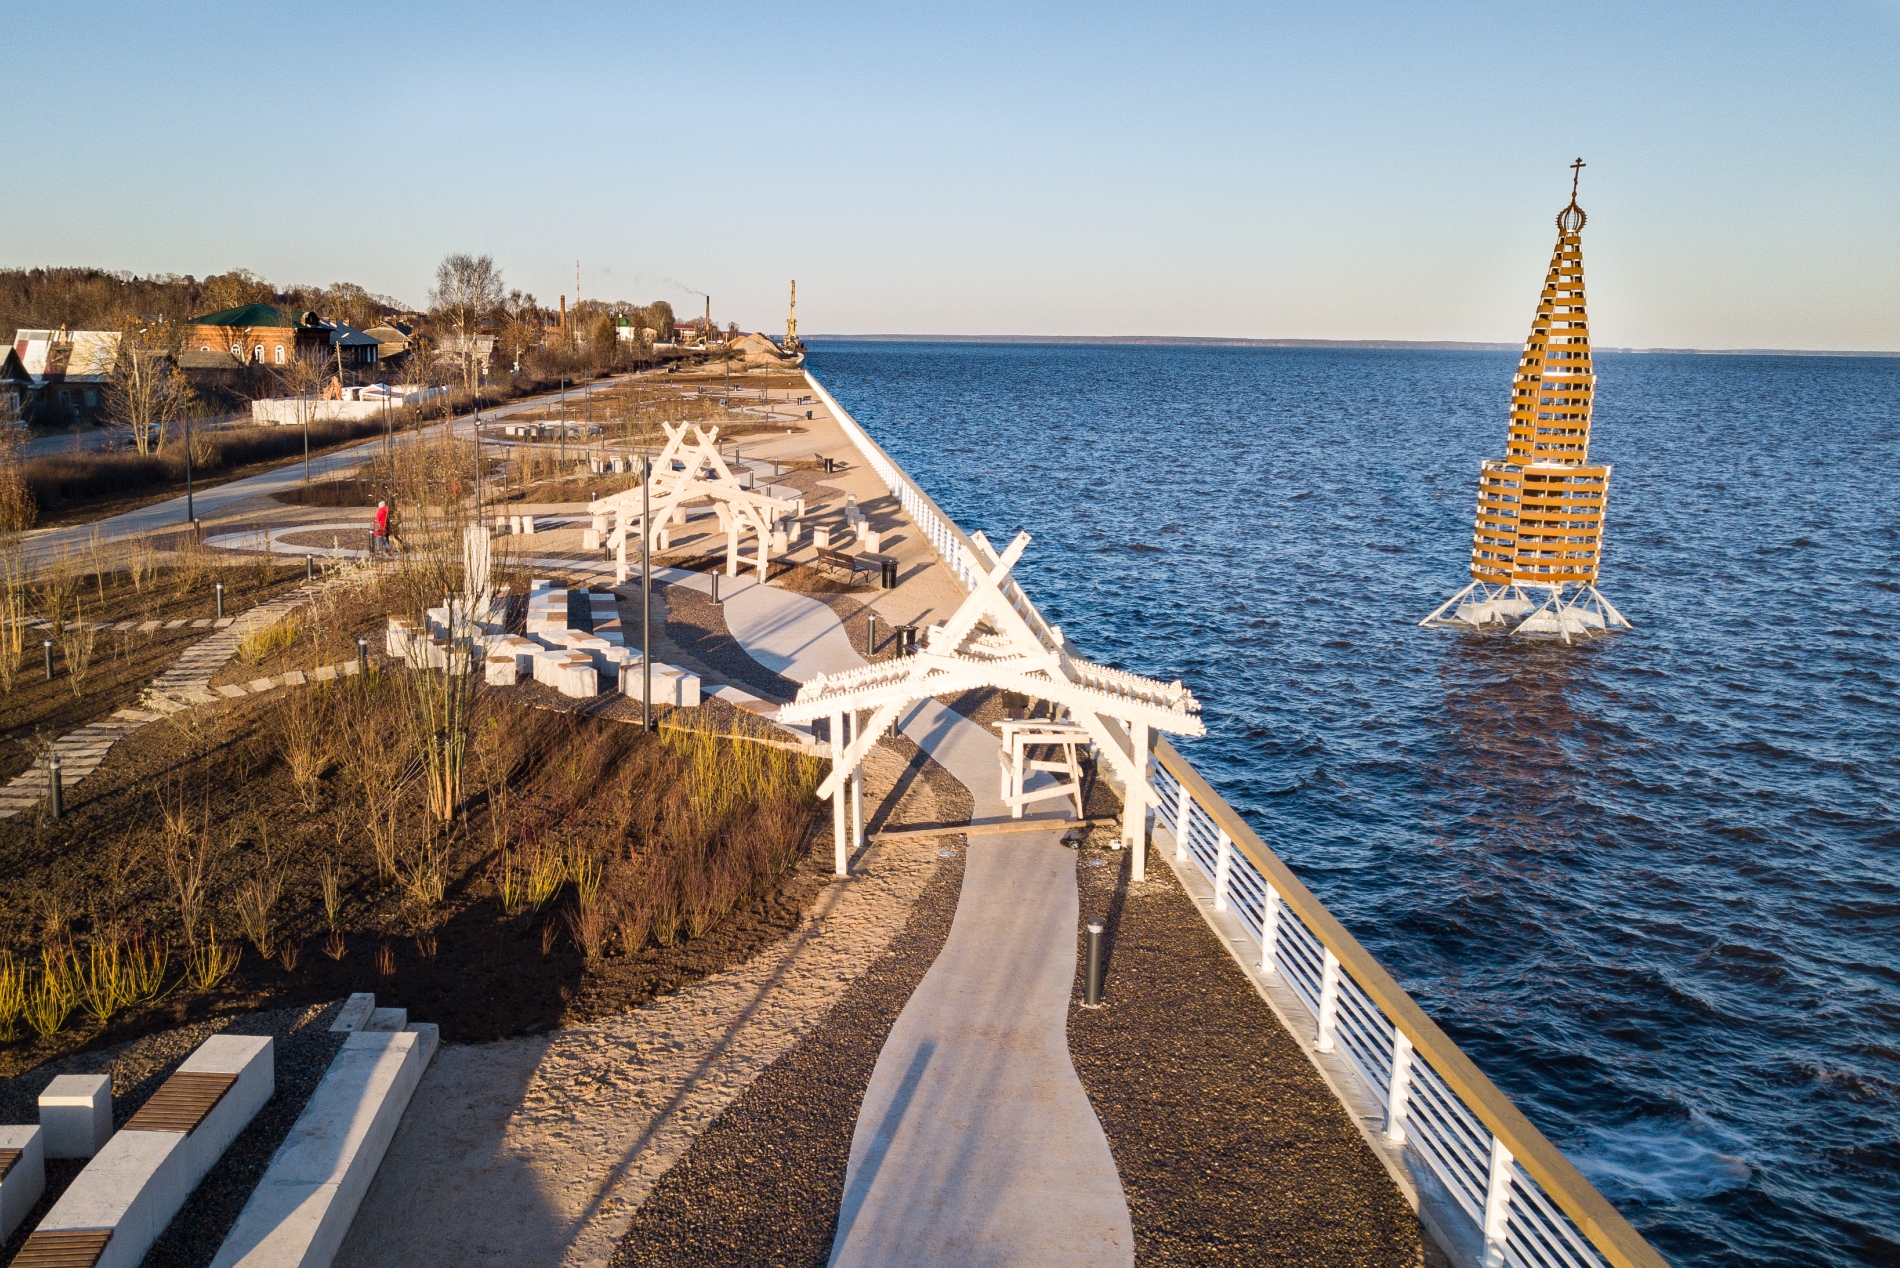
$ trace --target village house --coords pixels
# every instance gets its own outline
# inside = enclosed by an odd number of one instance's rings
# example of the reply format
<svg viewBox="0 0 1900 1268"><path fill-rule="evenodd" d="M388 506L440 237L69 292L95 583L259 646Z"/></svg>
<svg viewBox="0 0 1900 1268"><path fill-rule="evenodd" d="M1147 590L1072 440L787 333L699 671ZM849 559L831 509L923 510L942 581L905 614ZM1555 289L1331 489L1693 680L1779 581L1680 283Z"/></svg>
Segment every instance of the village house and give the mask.
<svg viewBox="0 0 1900 1268"><path fill-rule="evenodd" d="M224 351L251 364L284 366L297 356L330 357L334 328L311 312L296 314L273 305L254 303L191 319L182 342L183 348L200 352Z"/></svg>
<svg viewBox="0 0 1900 1268"><path fill-rule="evenodd" d="M105 410L105 390L118 356L120 333L113 331L72 331L60 330L17 330L11 350L27 378L20 408L24 418L45 425L59 425L96 419Z"/></svg>

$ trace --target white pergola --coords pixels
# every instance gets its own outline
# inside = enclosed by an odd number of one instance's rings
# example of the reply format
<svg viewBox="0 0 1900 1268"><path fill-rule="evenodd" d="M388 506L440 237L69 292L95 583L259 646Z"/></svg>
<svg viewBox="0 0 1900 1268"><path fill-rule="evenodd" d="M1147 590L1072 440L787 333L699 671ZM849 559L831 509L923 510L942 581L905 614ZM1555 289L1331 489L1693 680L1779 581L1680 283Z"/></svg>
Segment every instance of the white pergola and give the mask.
<svg viewBox="0 0 1900 1268"><path fill-rule="evenodd" d="M759 581L766 581L772 531L779 520L803 515L803 501L782 499L743 485L717 447L718 428L693 423L663 424L669 439L653 463L647 497L649 546L656 551L665 547L668 527L677 519L683 522L686 505L702 500L711 501L727 542L727 575L736 577L741 563L740 540L749 531L754 537L756 552L746 563L757 568ZM640 520L643 490L637 486L589 503L589 512L596 516L614 515L616 522L606 544L615 551L617 582L628 578L627 544L630 531Z"/></svg>
<svg viewBox="0 0 1900 1268"><path fill-rule="evenodd" d="M989 687L1052 703L1061 716L1023 729L1024 745L1009 737L1017 768L1012 781L1006 754L1005 784L1016 798L1022 797L1021 755L1025 746L1087 739L1125 788L1122 839L1134 850L1132 876L1145 879L1146 814L1150 799L1151 735L1155 730L1193 737L1205 734L1197 700L1179 681L1167 683L1088 662L1067 649L1059 628L1047 624L1018 586L1004 584L1032 538L1022 531L1000 556L980 531L971 536L983 567L966 599L945 623L927 630L925 642L914 655L824 676L803 684L794 702L778 710L778 720L794 724L829 719L833 766L817 792L833 799L836 873L846 875L850 851L862 844L862 762L870 749L914 703L929 698ZM1030 738L1037 726L1064 730L1061 736ZM852 798L851 831L846 833L847 785ZM1012 816L1021 817L1023 800L1013 800Z"/></svg>

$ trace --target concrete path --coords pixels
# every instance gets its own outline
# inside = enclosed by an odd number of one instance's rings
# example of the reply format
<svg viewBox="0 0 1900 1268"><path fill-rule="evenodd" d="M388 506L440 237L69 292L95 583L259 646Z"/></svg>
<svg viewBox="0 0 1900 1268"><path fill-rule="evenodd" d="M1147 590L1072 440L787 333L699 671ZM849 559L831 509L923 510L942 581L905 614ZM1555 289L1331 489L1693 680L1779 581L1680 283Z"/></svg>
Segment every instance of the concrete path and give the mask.
<svg viewBox="0 0 1900 1268"><path fill-rule="evenodd" d="M1071 1063L1067 1041L1079 909L1074 856L1053 831L971 841L963 888L949 941L896 1023L878 1060L855 1130L832 1265L846 1266L977 1264L1072 1265L1133 1264L1130 1216L1108 1143ZM768 586L725 582L721 594L727 626L753 660L796 682L863 663L830 609L813 598ZM899 727L971 791L977 818L1008 817L1000 795L999 741L993 733L934 701L925 701L905 716Z"/></svg>
<svg viewBox="0 0 1900 1268"><path fill-rule="evenodd" d="M95 530L102 541L181 527L185 522L186 498L179 496L99 520L28 532L25 537L24 554L29 565L36 566L63 552L77 551L89 543ZM199 518L209 521L253 498L294 488L304 484L304 462L299 456L270 471L195 491L192 508ZM362 464L385 441L378 436L311 457L310 474L313 479ZM484 425L519 412L543 407L558 394L551 393L522 399L482 411ZM474 416L457 417L452 423L456 435L473 435ZM433 436L443 424L435 423L422 427L421 436ZM417 432L405 432L397 437L398 443L411 443ZM594 385L602 391L622 380L616 378Z"/></svg>

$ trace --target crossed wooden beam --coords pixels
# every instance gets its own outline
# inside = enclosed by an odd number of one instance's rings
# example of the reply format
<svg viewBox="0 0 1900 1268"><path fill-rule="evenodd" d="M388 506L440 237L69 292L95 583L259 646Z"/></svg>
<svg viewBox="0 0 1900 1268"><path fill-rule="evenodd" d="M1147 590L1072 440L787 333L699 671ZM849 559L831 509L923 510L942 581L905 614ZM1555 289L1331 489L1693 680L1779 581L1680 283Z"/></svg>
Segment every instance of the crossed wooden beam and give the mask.
<svg viewBox="0 0 1900 1268"><path fill-rule="evenodd" d="M914 655L819 677L802 686L795 701L777 711L780 722L803 723L829 718L833 757L831 770L817 792L833 799L837 873L849 871L844 799L847 785L861 803L861 764L873 745L919 700L981 688L1010 691L1058 705L1072 724L1080 726L1124 790L1123 841L1135 850L1133 876L1145 875L1145 815L1149 800L1150 736L1156 730L1189 737L1206 734L1196 699L1180 682L1167 683L1092 663L1070 652L1058 629L1042 619L1019 586L1004 585L1032 538L1021 531L1000 555L980 532L973 537L982 567L968 596L945 623L927 631L925 644ZM849 843L853 848L861 835L861 805Z"/></svg>
<svg viewBox="0 0 1900 1268"><path fill-rule="evenodd" d="M647 503L649 522L643 526L652 550L661 547L660 535L678 510L701 499L712 500L727 542L727 575L736 576L740 561L739 542L745 532L754 533L757 549L752 562L765 580L770 534L778 519L800 513L799 503L775 497L743 486L717 446L718 426L661 423L669 438L653 464ZM617 523L606 544L615 551L619 570L624 574L629 527L640 518L642 488L637 486L589 503L590 514L615 514Z"/></svg>

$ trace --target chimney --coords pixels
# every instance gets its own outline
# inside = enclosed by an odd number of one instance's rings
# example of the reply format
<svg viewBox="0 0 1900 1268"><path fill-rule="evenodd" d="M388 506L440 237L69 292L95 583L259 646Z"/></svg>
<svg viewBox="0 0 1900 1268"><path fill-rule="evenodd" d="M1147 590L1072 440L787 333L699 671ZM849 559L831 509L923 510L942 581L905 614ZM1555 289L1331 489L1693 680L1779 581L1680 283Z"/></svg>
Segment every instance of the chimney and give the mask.
<svg viewBox="0 0 1900 1268"><path fill-rule="evenodd" d="M567 308L565 296L564 294L560 296L560 329L566 330L566 314Z"/></svg>

